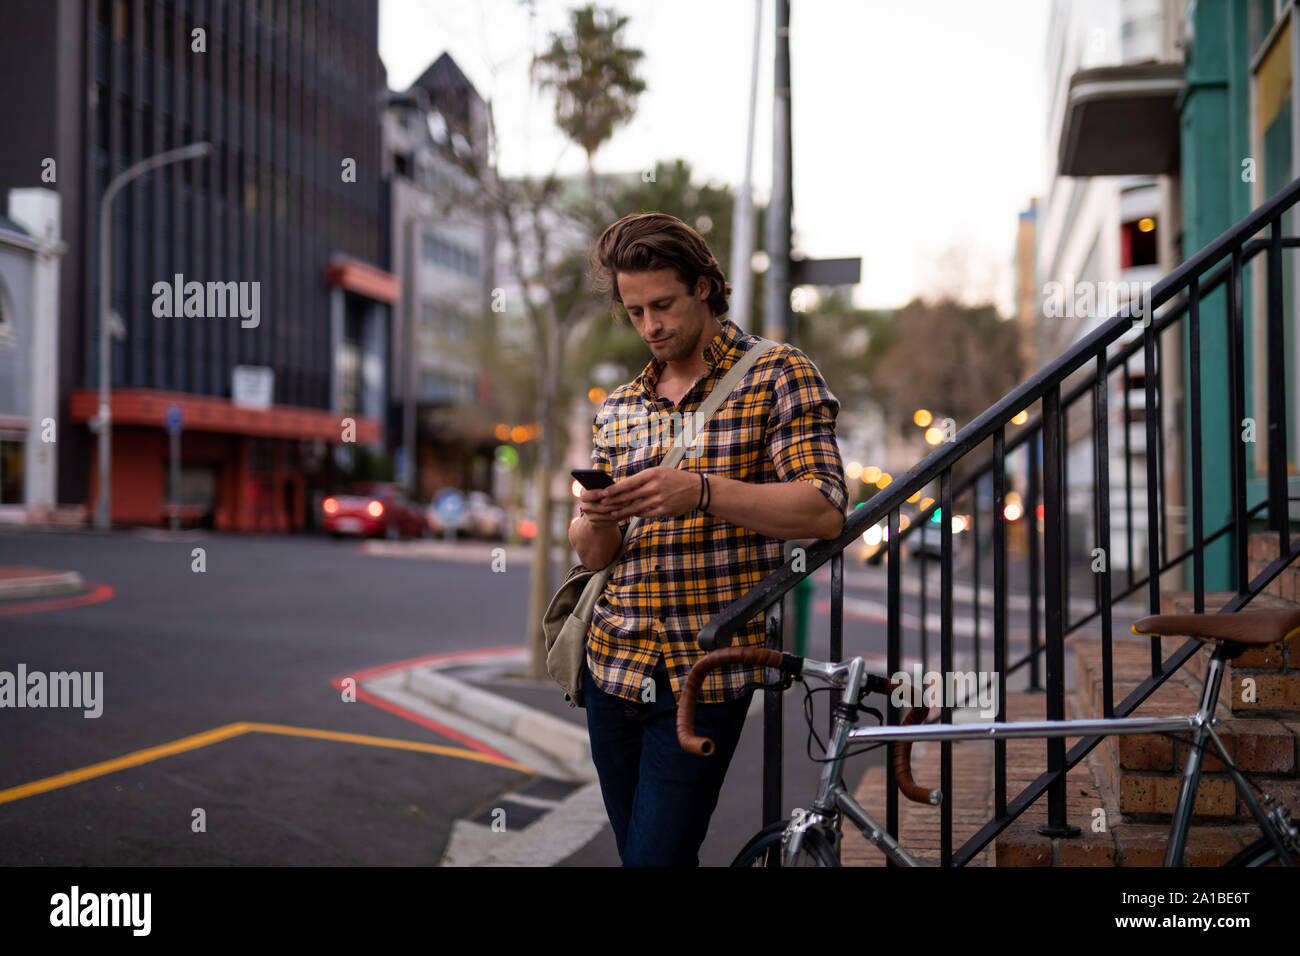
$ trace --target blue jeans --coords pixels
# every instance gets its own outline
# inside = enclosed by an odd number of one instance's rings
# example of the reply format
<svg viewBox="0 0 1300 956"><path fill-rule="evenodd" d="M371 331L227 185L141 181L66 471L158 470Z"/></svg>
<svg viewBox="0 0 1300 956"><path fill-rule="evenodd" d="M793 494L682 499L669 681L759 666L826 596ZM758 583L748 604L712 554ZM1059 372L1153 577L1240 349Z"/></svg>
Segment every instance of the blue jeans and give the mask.
<svg viewBox="0 0 1300 956"><path fill-rule="evenodd" d="M752 692L737 701L696 705L695 733L713 738L716 751L707 757L690 754L680 748L676 734L677 707L662 654L652 674L655 684L654 702L635 702L605 693L596 685L584 661L583 685L592 756L623 866L699 866L698 855L726 773L742 731Z"/></svg>

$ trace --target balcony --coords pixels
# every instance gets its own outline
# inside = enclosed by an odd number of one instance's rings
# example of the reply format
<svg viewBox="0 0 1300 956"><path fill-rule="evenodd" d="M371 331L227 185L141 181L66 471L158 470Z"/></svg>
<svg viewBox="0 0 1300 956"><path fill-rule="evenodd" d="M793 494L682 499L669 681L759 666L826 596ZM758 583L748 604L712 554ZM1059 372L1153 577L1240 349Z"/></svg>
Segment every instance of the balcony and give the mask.
<svg viewBox="0 0 1300 956"><path fill-rule="evenodd" d="M1179 170L1179 128L1175 102L1186 84L1183 64L1151 62L1080 70L1071 77L1058 151L1058 174L1067 176L1136 175L1174 174Z"/></svg>

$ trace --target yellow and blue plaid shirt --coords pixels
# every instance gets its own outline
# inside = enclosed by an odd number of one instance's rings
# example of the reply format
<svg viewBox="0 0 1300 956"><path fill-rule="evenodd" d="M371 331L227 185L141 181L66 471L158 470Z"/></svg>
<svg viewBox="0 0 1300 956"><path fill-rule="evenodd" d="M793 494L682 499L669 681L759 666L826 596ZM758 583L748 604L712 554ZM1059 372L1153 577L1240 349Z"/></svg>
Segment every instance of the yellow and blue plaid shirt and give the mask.
<svg viewBox="0 0 1300 956"><path fill-rule="evenodd" d="M596 604L588 639L588 665L599 688L610 694L639 702L662 653L676 699L692 666L704 654L695 639L707 621L782 564L782 542L694 510L676 518L642 518ZM844 472L833 429L840 406L812 361L797 348L782 343L763 354L708 424L677 467L752 483L807 481L842 511L847 501ZM708 371L676 404L655 394L663 363L654 358L635 380L616 389L598 409L593 426L592 465L619 480L659 464L674 441L688 443L700 404L738 358L759 340L722 317L722 331L702 353ZM738 699L745 683L762 681L761 667L730 666L712 671L700 691L701 704ZM760 614L735 635L733 646L763 646L765 616Z"/></svg>

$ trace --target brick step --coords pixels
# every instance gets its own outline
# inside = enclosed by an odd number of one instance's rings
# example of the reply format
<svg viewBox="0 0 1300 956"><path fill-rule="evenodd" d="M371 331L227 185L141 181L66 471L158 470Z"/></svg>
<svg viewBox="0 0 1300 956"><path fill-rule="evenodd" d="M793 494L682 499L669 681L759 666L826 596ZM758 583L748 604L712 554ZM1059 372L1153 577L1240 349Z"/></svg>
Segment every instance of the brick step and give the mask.
<svg viewBox="0 0 1300 956"><path fill-rule="evenodd" d="M1220 702L1236 716L1268 715L1284 719L1300 719L1300 641L1294 640L1251 648L1228 663L1220 694ZM1161 593L1161 612L1172 614L1190 614L1195 612L1194 596L1191 591ZM1295 602L1278 597L1265 591L1247 605L1248 610L1289 610L1300 606ZM1210 654L1208 648L1189 660L1183 668L1196 678L1197 686L1203 681ZM1235 596L1237 592L1205 592L1205 613L1215 613ZM1164 639L1161 650L1165 656L1180 643L1182 639Z"/></svg>
<svg viewBox="0 0 1300 956"><path fill-rule="evenodd" d="M1119 822L1102 833L1083 826L1081 835L1073 838L1049 838L1036 831L1037 824L1021 819L1009 826L997 840L996 866L1073 866L1162 867L1168 841L1168 826ZM1219 827L1193 826L1189 831L1183 865L1191 867L1221 867L1242 849L1259 838L1260 830L1253 823Z"/></svg>
<svg viewBox="0 0 1300 956"><path fill-rule="evenodd" d="M994 743L990 741L952 743L954 793L946 795L953 808L952 848L956 850L994 816ZM941 808L914 803L899 797L899 840L923 865L939 865ZM1045 749L1045 740L1007 740L1007 798L1012 799L1042 772ZM1067 774L1070 818L1093 819L1093 810L1102 804L1094 778L1087 768L1077 768ZM844 831L840 858L846 866L885 866L885 856L849 824ZM869 768L853 796L882 825L885 821L885 768L881 766ZM941 743L916 743L912 756L913 774L921 786L938 787L941 779ZM1006 704L1007 720L1033 720L1045 717L1045 695L1038 693L1008 693ZM995 862L1002 850L998 840L976 855L971 866L1020 865L1015 862ZM1022 818L1037 823L1046 821L1046 805L1030 807Z"/></svg>
<svg viewBox="0 0 1300 956"><path fill-rule="evenodd" d="M996 839L995 866L1162 866L1168 840L1169 821L1147 822L1126 816L1120 809L1124 801L1123 777L1114 773L1113 758L1106 750L1117 742L1152 741L1158 744L1170 742L1159 735L1128 735L1104 739L1082 763L1067 774L1067 821L1081 829L1075 837L1047 837L1037 829L1048 820L1045 800L1041 798ZM1190 827L1183 865L1219 867L1260 836L1255 823L1218 823L1213 825L1197 824ZM1097 716L1078 693L1067 694L1067 717L1074 719ZM1033 744L1038 754L1025 753L1022 760L1033 769L1026 780L1045 766L1041 741L1011 741L1016 745ZM1151 792L1164 792L1146 780L1129 784L1129 801L1138 795L1148 798ZM1067 738L1067 751L1078 739ZM1202 774L1202 789L1208 775Z"/></svg>
<svg viewBox="0 0 1300 956"><path fill-rule="evenodd" d="M1040 798L969 864L975 866L1156 866L1162 865L1169 826L1125 820L1119 809L1118 795L1103 782L1104 742L1067 775L1067 819L1082 830L1078 837L1053 839L1039 834L1036 827L1047 822L1046 798ZM955 851L993 816L994 764L992 742L978 741L952 744L954 793L947 795L953 806L953 847ZM1190 866L1220 866L1260 835L1254 823L1192 827L1185 862ZM899 842L924 865L938 865L940 855L940 809L900 799ZM1040 739L1007 740L1007 797L1011 800L1043 771L1046 741ZM868 769L853 796L879 823L885 823L885 769L880 765ZM886 858L850 825L844 829L841 857L845 866L884 867ZM915 778L924 786L939 786L941 747L937 742L914 745L912 762ZM1033 720L1045 717L1045 694L1012 692L1007 699L1007 720ZM1082 717L1080 703L1069 694L1067 717ZM1078 738L1066 738L1067 750Z"/></svg>
<svg viewBox="0 0 1300 956"><path fill-rule="evenodd" d="M1257 576L1265 567L1279 556L1279 538L1277 532L1256 532L1249 534L1247 550L1248 564L1248 573L1251 579ZM1300 602L1300 564L1293 563L1284 570L1266 586L1264 593L1287 601Z"/></svg>
<svg viewBox="0 0 1300 956"><path fill-rule="evenodd" d="M1129 822L1167 823L1175 806L1181 770L1187 755L1188 742L1156 734L1109 736L1093 751L1101 756L1098 771L1101 785L1116 796L1116 809ZM1215 716L1222 722L1215 727L1233 760L1262 787L1289 806L1300 801L1297 749L1300 744L1300 718L1231 713L1221 698ZM1251 819L1218 755L1206 754L1194 810L1196 816L1223 822ZM1070 696L1080 719L1102 717L1101 641L1094 639L1075 639L1074 644L1076 666L1075 693ZM1136 709L1137 716L1170 716L1193 713L1198 703L1201 679L1185 666ZM1149 673L1150 657L1148 642L1115 639L1112 646L1114 699L1117 704Z"/></svg>

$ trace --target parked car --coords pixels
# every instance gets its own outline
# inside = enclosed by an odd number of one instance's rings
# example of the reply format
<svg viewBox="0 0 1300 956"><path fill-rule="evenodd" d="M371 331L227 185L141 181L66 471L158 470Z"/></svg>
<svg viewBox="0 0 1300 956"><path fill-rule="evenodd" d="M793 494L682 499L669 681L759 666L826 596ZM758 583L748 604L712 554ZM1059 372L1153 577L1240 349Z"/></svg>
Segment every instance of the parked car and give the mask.
<svg viewBox="0 0 1300 956"><path fill-rule="evenodd" d="M324 529L336 538L346 534L366 537L381 536L391 539L410 537L422 537L430 532L426 514L408 500L397 485L386 482L359 482L353 484L346 494L328 496L322 503Z"/></svg>
<svg viewBox="0 0 1300 956"><path fill-rule="evenodd" d="M487 493L480 491L471 491L468 496L468 526L472 534L476 537L489 540L505 540L508 529L507 515L505 509L496 504Z"/></svg>

